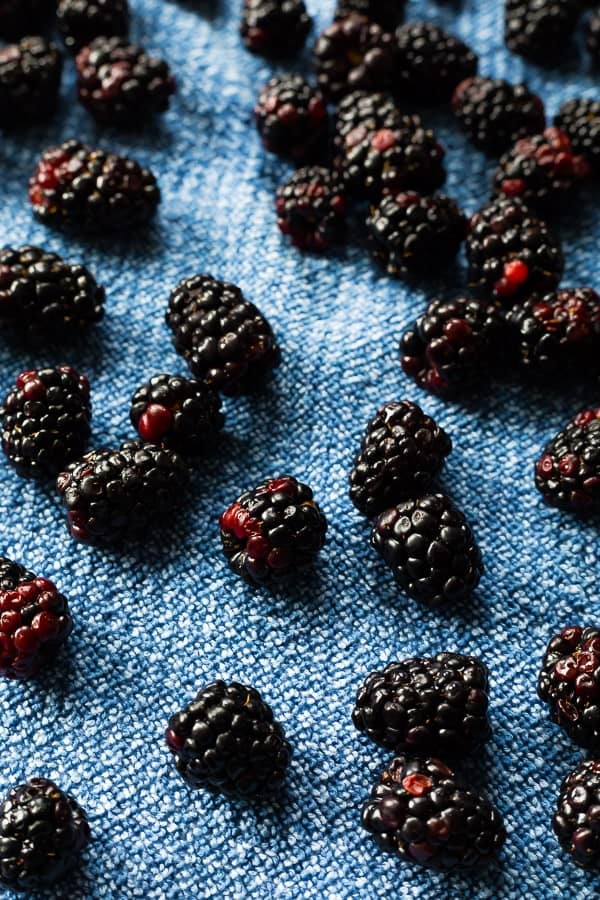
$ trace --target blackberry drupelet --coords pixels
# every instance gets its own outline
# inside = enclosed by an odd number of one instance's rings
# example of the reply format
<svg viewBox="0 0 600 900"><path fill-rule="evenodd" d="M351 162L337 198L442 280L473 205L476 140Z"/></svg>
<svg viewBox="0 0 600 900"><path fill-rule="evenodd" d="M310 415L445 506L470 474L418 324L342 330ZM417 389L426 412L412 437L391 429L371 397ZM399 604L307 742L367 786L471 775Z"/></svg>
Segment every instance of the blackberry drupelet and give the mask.
<svg viewBox="0 0 600 900"><path fill-rule="evenodd" d="M325 156L328 134L328 116L327 107L321 93L310 85L302 76L295 74L284 74L273 78L262 88L254 112L257 128L266 150L299 163L311 162Z"/></svg>
<svg viewBox="0 0 600 900"><path fill-rule="evenodd" d="M44 152L29 183L29 198L36 215L46 224L64 224L100 231L135 228L147 222L155 212L160 200L160 192L155 178L151 171L143 168L134 160L98 149L92 149L76 140L72 140Z"/></svg>
<svg viewBox="0 0 600 900"><path fill-rule="evenodd" d="M295 573L303 567L311 563L324 545L327 528L326 518L314 500L312 490L288 474L277 478L266 479L253 489L245 492L221 515L220 526L223 551L232 570L250 584L266 584Z"/></svg>
<svg viewBox="0 0 600 900"><path fill-rule="evenodd" d="M448 101L457 85L477 73L478 59L475 53L462 41L430 22L410 22L397 29L396 36L399 52L399 62L396 74L394 89L398 94L412 100L430 103Z"/></svg>
<svg viewBox="0 0 600 900"><path fill-rule="evenodd" d="M119 543L130 537L147 537L151 529L163 526L183 500L188 484L189 470L182 458L171 450L151 444L138 441L125 442L119 449L101 449L93 451L68 467L57 479L57 489L66 508L68 527L74 539L90 543L113 542Z"/></svg>
<svg viewBox="0 0 600 900"><path fill-rule="evenodd" d="M406 0L337 0L334 15L335 20L343 19L353 14L359 14L376 23L385 30L392 31L402 21L405 10Z"/></svg>
<svg viewBox="0 0 600 900"><path fill-rule="evenodd" d="M445 458L452 449L452 441L443 429L415 403L406 401L386 403L369 422L363 438L360 451L356 457L350 476L350 497L355 506L367 516L374 516L403 498L427 491L442 467Z"/></svg>
<svg viewBox="0 0 600 900"><path fill-rule="evenodd" d="M560 726L577 745L595 752L600 751L600 629L590 627L572 626L553 636L547 646L538 680L538 693L542 701L548 703L551 720Z"/></svg>
<svg viewBox="0 0 600 900"><path fill-rule="evenodd" d="M224 424L220 397L201 381L159 373L138 389L133 397L130 412L130 420L142 439L155 444L161 444L182 454L203 454L212 449Z"/></svg>
<svg viewBox="0 0 600 900"><path fill-rule="evenodd" d="M512 84L504 80L480 76L475 76L460 83L453 94L452 103L453 111L459 123L474 145L491 155L498 155L508 150L515 141L522 137L542 131L545 126L545 112L542 100L530 91L525 84Z"/></svg>
<svg viewBox="0 0 600 900"><path fill-rule="evenodd" d="M0 0L0 37L4 40L15 40L28 35L42 33L54 12L55 0Z"/></svg>
<svg viewBox="0 0 600 900"><path fill-rule="evenodd" d="M334 243L341 241L345 229L346 211L345 187L341 178L334 172L320 166L309 166L297 170L288 181L279 186L276 193L276 203L277 223L281 232L290 238L292 244L301 249L307 249L320 252L328 250Z"/></svg>
<svg viewBox="0 0 600 900"><path fill-rule="evenodd" d="M398 854L403 860L429 868L445 870L481 867L490 861L502 848L506 835L500 814L492 805L475 791L467 786L443 763L436 759L399 756L394 759L371 790L370 799L365 802L362 812L362 824L382 849Z"/></svg>
<svg viewBox="0 0 600 900"><path fill-rule="evenodd" d="M600 101L589 98L575 98L564 102L554 120L555 125L567 134L575 153L582 155L594 169L596 173L600 173Z"/></svg>
<svg viewBox="0 0 600 900"><path fill-rule="evenodd" d="M600 408L585 410L576 415L546 446L535 467L535 482L538 489L550 505L577 512L600 511Z"/></svg>
<svg viewBox="0 0 600 900"><path fill-rule="evenodd" d="M317 40L313 49L313 63L319 87L325 95L336 101L345 94L357 90L376 92L392 90L395 86L397 66L397 50L393 36L381 29L379 25L360 15L353 15L335 22L323 31Z"/></svg>
<svg viewBox="0 0 600 900"><path fill-rule="evenodd" d="M448 498L441 494L429 494L417 499L408 499L382 513L375 522L371 540L372 544L393 572L395 579L406 594L432 608L438 608L465 597L478 585L483 569L481 554L465 517Z"/></svg>
<svg viewBox="0 0 600 900"><path fill-rule="evenodd" d="M586 39L586 46L588 51L595 66L600 66L600 10L597 10L592 16L588 24Z"/></svg>
<svg viewBox="0 0 600 900"><path fill-rule="evenodd" d="M4 127L24 122L37 122L50 117L56 108L62 71L62 57L57 47L41 37L25 37L18 43L0 49L0 117Z"/></svg>
<svg viewBox="0 0 600 900"><path fill-rule="evenodd" d="M42 889L60 880L77 865L81 853L90 841L90 829L85 812L72 797L60 790L55 783L46 778L36 777L10 791L0 807L0 883L11 889L30 892Z"/></svg>
<svg viewBox="0 0 600 900"><path fill-rule="evenodd" d="M553 828L561 847L571 858L576 865L589 869L600 867L600 761L591 759L581 762L564 780L561 786L556 811L552 819Z"/></svg>
<svg viewBox="0 0 600 900"><path fill-rule="evenodd" d="M127 36L129 29L129 9L128 0L59 0L57 11L58 25L62 33L66 47L73 53L77 52L83 47L91 43L96 37Z"/></svg>
<svg viewBox="0 0 600 900"><path fill-rule="evenodd" d="M564 55L565 45L573 34L582 10L581 0L520 0L505 0L505 13L504 36L507 47L513 52L538 62L547 63L559 62Z"/></svg>
<svg viewBox="0 0 600 900"><path fill-rule="evenodd" d="M176 351L184 357L193 375L210 387L225 394L233 395L248 392L261 385L280 361L280 352L269 324L254 304L246 300L238 287L230 283L219 281L208 275L197 275L186 278L179 282L170 295L166 321L173 334L173 341Z"/></svg>
<svg viewBox="0 0 600 900"><path fill-rule="evenodd" d="M282 787L292 752L281 725L275 720L271 709L256 689L235 682L229 683L218 680L205 686L190 704L170 718L166 736L167 745L174 757L177 770L191 787L242 799L257 797L277 791Z"/></svg>
<svg viewBox="0 0 600 900"><path fill-rule="evenodd" d="M394 99L391 95L383 93L375 93L357 90L343 96L337 106L334 123L334 145L337 150L343 150L348 140L353 144L362 140L370 133L385 129L393 130L402 124L403 117ZM348 139L356 130L357 134Z"/></svg>
<svg viewBox="0 0 600 900"><path fill-rule="evenodd" d="M307 12L304 0L244 0L240 28L240 32L244 45L252 52L269 57L282 58L293 56L302 48L312 27L312 20Z"/></svg>

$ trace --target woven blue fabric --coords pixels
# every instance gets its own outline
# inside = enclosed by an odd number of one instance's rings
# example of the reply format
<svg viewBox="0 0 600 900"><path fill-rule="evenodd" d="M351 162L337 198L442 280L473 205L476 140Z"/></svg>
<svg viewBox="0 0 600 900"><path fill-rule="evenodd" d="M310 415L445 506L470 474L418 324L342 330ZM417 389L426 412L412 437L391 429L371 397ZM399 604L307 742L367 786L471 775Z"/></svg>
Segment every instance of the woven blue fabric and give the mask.
<svg viewBox="0 0 600 900"><path fill-rule="evenodd" d="M465 283L463 265L418 288L385 277L358 243L327 259L301 254L287 246L276 229L272 193L288 168L262 151L250 115L258 88L273 70L243 50L237 32L239 0L217 5L133 0L132 36L170 60L180 87L167 116L141 134L100 130L76 103L72 63L67 64L60 111L49 126L2 137L0 235L5 244L37 243L88 265L107 288L107 317L88 340L59 354L3 344L0 350L0 389L6 391L20 369L69 362L88 374L93 388L93 443L114 445L132 435L127 413L134 388L156 371L186 372L171 345L163 315L170 288L182 277L202 270L237 283L269 318L282 346L283 364L264 394L226 402L227 430L218 455L199 464L183 518L172 535L140 552L93 549L70 540L54 490L21 480L5 464L0 467L2 552L55 581L71 600L76 626L61 662L32 683L1 683L2 791L36 773L52 777L79 800L89 813L94 838L83 869L49 896L72 899L323 898L545 898L598 896L598 879L577 870L560 852L549 823L560 781L583 755L549 721L534 692L539 661L550 632L570 622L593 622L597 597L597 524L546 509L532 483L532 461L547 438L594 396L593 388L565 394L511 384L487 388L461 405L444 403L419 392L400 372L396 343L403 328L437 291ZM355 690L367 672L396 658L450 649L481 655L491 670L492 739L480 758L464 765L469 777L488 791L505 817L509 837L501 859L484 874L448 877L425 872L380 853L359 826L360 804L389 756L355 732L349 717ZM369 528L347 499L347 475L365 423L382 402L407 397L417 400L451 433L455 445L444 471L443 486L468 514L484 552L486 573L474 597L450 612L430 612L401 595L368 543ZM296 748L286 793L279 801L253 807L190 791L176 773L162 738L167 718L215 676L253 683L270 702ZM148 236L93 239L52 232L33 220L26 199L27 180L42 149L73 136L135 156L156 171L164 195L160 213ZM287 470L310 484L330 520L329 542L313 572L276 594L251 590L230 573L220 552L217 516L244 489ZM408 16L434 18L468 40L481 56L481 72L527 81L545 97L549 114L569 95L593 95L594 81L582 52L555 71L528 66L505 50L501 37L501 2L466 0L463 6L410 1ZM426 115L448 148L448 192L472 212L487 198L492 163L468 145L446 112ZM597 193L590 189L560 223L567 261L564 285L598 284L600 228ZM330 20L332 3L308 3L320 29Z"/></svg>

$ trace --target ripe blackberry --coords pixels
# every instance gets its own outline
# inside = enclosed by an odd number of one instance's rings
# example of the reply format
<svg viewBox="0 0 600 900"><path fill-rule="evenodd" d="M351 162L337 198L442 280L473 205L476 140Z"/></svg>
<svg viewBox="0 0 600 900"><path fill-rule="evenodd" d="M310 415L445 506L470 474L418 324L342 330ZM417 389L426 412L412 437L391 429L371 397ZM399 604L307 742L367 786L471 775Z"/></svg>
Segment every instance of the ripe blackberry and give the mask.
<svg viewBox="0 0 600 900"><path fill-rule="evenodd" d="M600 66L600 9L594 13L587 26L586 45L594 65Z"/></svg>
<svg viewBox="0 0 600 900"><path fill-rule="evenodd" d="M395 579L406 594L432 608L438 608L465 597L477 586L483 571L481 554L465 517L448 498L440 494L429 494L417 499L408 499L382 513L375 522L371 542L380 555L393 571Z"/></svg>
<svg viewBox="0 0 600 900"><path fill-rule="evenodd" d="M282 233L290 238L292 244L301 249L309 249L315 251L324 251L342 239L345 226L346 204L343 181L333 172L323 167L309 166L297 170L288 181L279 186L276 195L276 203L277 223Z"/></svg>
<svg viewBox="0 0 600 900"><path fill-rule="evenodd" d="M600 510L600 408L585 410L576 415L546 446L535 467L535 484L549 505L578 512Z"/></svg>
<svg viewBox="0 0 600 900"><path fill-rule="evenodd" d="M18 376L15 386L6 397L1 411L2 421L2 448L9 461L20 475L25 477L42 478L54 477L70 462L83 454L89 441L91 416L90 387L87 378L68 366L27 371Z"/></svg>
<svg viewBox="0 0 600 900"><path fill-rule="evenodd" d="M73 53L78 52L82 47L91 43L96 37L127 36L129 28L129 9L128 0L59 0L57 11L58 25L63 36L66 47Z"/></svg>
<svg viewBox="0 0 600 900"><path fill-rule="evenodd" d="M554 120L555 125L567 134L575 153L582 155L595 170L600 174L600 101L589 98L575 98L564 102Z"/></svg>
<svg viewBox="0 0 600 900"><path fill-rule="evenodd" d="M437 759L400 756L394 759L371 790L370 799L365 802L362 812L362 826L371 833L381 848L398 854L403 860L426 867L444 870L480 867L489 862L502 848L506 835L500 814L490 803L456 777L453 771Z"/></svg>
<svg viewBox="0 0 600 900"><path fill-rule="evenodd" d="M525 84L512 84L504 80L478 76L464 80L457 86L452 99L452 109L462 128L468 135L473 144L491 155L499 155L508 149L519 138L542 131L545 126L545 115L544 106L540 98L529 90Z"/></svg>
<svg viewBox="0 0 600 900"><path fill-rule="evenodd" d="M257 128L266 150L299 163L310 162L323 156L327 144L328 128L328 118L327 107L320 92L307 83L302 76L295 74L284 74L273 78L262 88L254 112Z"/></svg>
<svg viewBox="0 0 600 900"><path fill-rule="evenodd" d="M557 808L552 821L554 831L562 848L571 858L574 863L583 868L600 868L600 761L591 759L581 762L563 781L558 799Z"/></svg>
<svg viewBox="0 0 600 900"><path fill-rule="evenodd" d="M365 138L369 133L385 129L393 130L401 125L403 117L394 99L388 94L357 90L343 96L337 106L334 124L334 145L337 150L343 150L352 132L359 131L350 141L352 144L357 143Z"/></svg>
<svg viewBox="0 0 600 900"><path fill-rule="evenodd" d="M89 543L112 542L120 543L128 537L147 536L151 528L161 526L181 502L187 487L189 471L182 458L172 451L152 444L131 441L125 443L118 449L102 449L93 451L70 465L57 479L57 489L66 508L69 531L75 539Z"/></svg>
<svg viewBox="0 0 600 900"><path fill-rule="evenodd" d="M556 288L562 275L564 263L560 242L543 221L535 216L520 201L506 198L488 203L471 217L466 243L469 286L484 295L511 305L537 291L545 293Z"/></svg>
<svg viewBox="0 0 600 900"><path fill-rule="evenodd" d="M174 757L177 770L191 787L242 799L260 796L279 790L283 784L286 770L292 755L292 749L280 724L274 719L272 710L256 689L235 682L229 683L218 680L205 686L191 703L170 718L166 736L167 745Z"/></svg>
<svg viewBox="0 0 600 900"><path fill-rule="evenodd" d="M334 15L335 20L344 19L353 14L359 14L376 23L384 30L391 31L401 22L405 11L406 0L337 0Z"/></svg>
<svg viewBox="0 0 600 900"><path fill-rule="evenodd" d="M302 48L312 27L312 20L307 12L304 0L244 0L240 28L240 32L244 44L251 52L270 57L281 58L293 56Z"/></svg>
<svg viewBox="0 0 600 900"><path fill-rule="evenodd" d="M280 353L270 326L255 305L246 300L238 287L230 283L218 281L209 275L197 275L181 280L171 293L166 318L167 323L173 334L173 341L176 351L184 357L193 375L213 389L229 395L245 393L260 385L280 362Z"/></svg>
<svg viewBox="0 0 600 900"><path fill-rule="evenodd" d="M81 49L76 58L78 98L84 107L99 121L105 123L126 123L147 118L153 114L163 112L168 109L170 96L175 92L175 81L166 62L158 57L148 55L143 48L120 37L101 37Z"/></svg>
<svg viewBox="0 0 600 900"><path fill-rule="evenodd" d="M29 197L36 215L46 224L67 224L92 230L132 229L145 223L155 212L160 200L160 192L155 178L151 171L143 168L134 160L98 149L92 149L76 140L72 140L44 152L29 183Z"/></svg>
<svg viewBox="0 0 600 900"><path fill-rule="evenodd" d="M313 49L313 61L319 87L325 95L333 99L340 99L344 94L357 90L374 91L388 91L394 89L397 66L397 50L393 36L381 29L379 25L360 15L351 15L344 19L336 21L321 33Z"/></svg>
<svg viewBox="0 0 600 900"><path fill-rule="evenodd" d="M42 889L60 880L77 865L80 855L90 841L90 829L85 812L72 797L60 790L55 783L45 778L37 777L9 791L0 808L0 883L11 889L30 892Z"/></svg>
<svg viewBox="0 0 600 900"><path fill-rule="evenodd" d="M25 122L38 121L48 117L54 112L57 102L62 71L62 57L58 48L41 37L25 37L18 43L0 49L0 115L4 126Z"/></svg>
<svg viewBox="0 0 600 900"><path fill-rule="evenodd" d="M87 268L79 264L70 264L57 255L37 247L26 246L18 248L6 248L0 252L0 326L12 328L35 339L46 341L63 341L72 337L74 333L83 331L103 317L104 309L105 289L98 284Z"/></svg>
<svg viewBox="0 0 600 900"><path fill-rule="evenodd" d="M462 41L430 22L410 22L396 29L396 38L399 50L399 59L394 88L399 94L413 100L431 103L449 100L454 90L459 83L476 74L478 65L478 59L475 53Z"/></svg>
<svg viewBox="0 0 600 900"><path fill-rule="evenodd" d="M457 254L467 230L467 220L453 199L441 195L428 197L410 191L392 196L386 196L372 212L367 221L373 254L385 267L389 274L402 275L411 270L423 273L430 272L433 259L437 268L450 263Z"/></svg>
<svg viewBox="0 0 600 900"><path fill-rule="evenodd" d="M356 457L350 476L350 497L355 506L367 516L373 516L408 496L423 493L428 489L442 467L445 458L452 449L452 441L442 428L415 403L406 400L385 404L370 421L365 432L360 451Z"/></svg>
<svg viewBox="0 0 600 900"><path fill-rule="evenodd" d="M551 720L563 728L567 735L579 746L594 751L600 751L600 630L590 627L573 626L565 628L561 633L553 636L547 646L538 680L538 693L541 699L548 704Z"/></svg>
<svg viewBox="0 0 600 900"><path fill-rule="evenodd" d="M581 0L520 0L505 0L505 15L504 36L507 47L513 52L542 63L559 62L564 52L565 43L573 34L582 9Z"/></svg>
<svg viewBox="0 0 600 900"><path fill-rule="evenodd" d="M0 0L0 38L7 40L15 40L31 34L39 34L43 32L48 21L54 12L55 0Z"/></svg>
<svg viewBox="0 0 600 900"><path fill-rule="evenodd" d="M285 475L277 478L266 479L253 489L245 492L221 515L220 526L223 551L232 570L250 584L263 584L294 573L311 562L325 543L327 520L313 498L312 489L291 476Z"/></svg>
<svg viewBox="0 0 600 900"><path fill-rule="evenodd" d="M224 422L219 395L202 382L166 374L160 374L154 376L136 391L133 397L130 412L131 422L143 440L156 444L160 444L183 454L202 454L213 447Z"/></svg>

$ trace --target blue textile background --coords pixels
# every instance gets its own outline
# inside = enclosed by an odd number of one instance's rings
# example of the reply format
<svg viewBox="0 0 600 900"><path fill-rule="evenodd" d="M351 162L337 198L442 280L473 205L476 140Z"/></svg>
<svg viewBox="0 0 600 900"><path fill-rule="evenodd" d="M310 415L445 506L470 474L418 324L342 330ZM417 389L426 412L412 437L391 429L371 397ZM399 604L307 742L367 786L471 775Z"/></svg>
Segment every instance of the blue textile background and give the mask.
<svg viewBox="0 0 600 900"><path fill-rule="evenodd" d="M218 455L198 465L186 512L173 534L141 551L93 549L71 541L55 494L0 467L2 552L54 580L70 599L77 626L60 663L31 684L0 683L1 792L34 773L52 777L76 796L89 813L94 838L81 873L49 896L64 898L327 898L540 898L599 895L599 878L577 871L559 850L549 824L559 782L582 756L549 721L534 692L537 669L548 635L569 622L595 622L598 590L597 521L580 521L544 507L532 483L532 462L545 440L594 395L593 387L563 393L510 383L486 387L462 405L443 403L420 392L401 374L396 349L402 328L435 292L464 283L462 264L429 285L410 286L382 275L358 242L330 258L302 255L285 244L274 223L273 191L288 169L262 151L250 115L258 88L272 67L244 51L237 35L240 0L202 4L133 0L132 37L169 59L180 85L169 114L142 134L99 130L76 102L71 62L66 67L60 112L48 126L3 136L0 147L3 199L0 205L0 240L6 245L33 242L88 264L107 289L107 316L89 339L69 350L34 353L4 342L0 349L0 388L4 394L20 369L40 364L72 363L88 374L93 387L93 444L115 444L129 436L128 401L139 383L158 371L186 372L173 350L163 316L169 290L181 277L201 270L236 282L269 318L283 348L283 364L262 396L226 402L227 430ZM359 806L389 755L355 733L349 717L355 691L366 672L396 658L448 649L479 654L491 669L491 715L495 734L481 758L465 766L470 777L487 789L505 816L509 837L501 860L482 875L442 876L407 866L379 852L359 826ZM368 528L347 497L347 473L366 421L383 402L405 397L416 399L450 431L455 444L442 483L468 514L484 552L487 571L475 596L451 612L427 612L400 594L368 543ZM272 705L296 749L285 795L278 802L252 807L189 791L176 773L162 738L167 717L214 677L235 678L256 685ZM33 220L26 199L27 178L43 148L72 136L128 153L154 168L164 195L159 215L148 236L97 240L54 233ZM285 592L270 594L249 589L230 573L220 552L217 522L221 510L244 488L287 470L311 484L330 521L329 542L316 567ZM501 42L501 2L467 0L461 5L409 1L408 16L434 18L467 39L481 56L481 72L530 81L553 115L562 99L598 87L581 52L559 70L543 71L507 53ZM567 263L563 285L600 285L598 193L590 187L560 223ZM467 144L446 111L426 114L448 147L446 191L473 212L486 198L492 164ZM330 20L332 3L308 2L320 29Z"/></svg>

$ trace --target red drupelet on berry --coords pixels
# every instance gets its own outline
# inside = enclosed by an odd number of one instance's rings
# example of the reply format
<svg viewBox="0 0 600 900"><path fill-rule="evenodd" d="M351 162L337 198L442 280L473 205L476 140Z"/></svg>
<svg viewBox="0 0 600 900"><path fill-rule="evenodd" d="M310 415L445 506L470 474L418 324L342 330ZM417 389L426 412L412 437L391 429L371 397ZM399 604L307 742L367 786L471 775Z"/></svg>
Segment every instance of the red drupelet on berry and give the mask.
<svg viewBox="0 0 600 900"><path fill-rule="evenodd" d="M394 92L412 101L417 100L429 103L448 101L457 85L477 72L478 59L475 53L462 41L430 22L410 22L398 28L395 35L399 52L399 58L394 85Z"/></svg>
<svg viewBox="0 0 600 900"><path fill-rule="evenodd" d="M57 11L58 25L63 35L65 44L70 51L74 53L90 43L97 37L127 36L129 28L129 11L128 0L59 0Z"/></svg>
<svg viewBox="0 0 600 900"><path fill-rule="evenodd" d="M535 467L535 482L538 489L550 505L577 512L600 511L600 408L581 411L546 446Z"/></svg>
<svg viewBox="0 0 600 900"><path fill-rule="evenodd" d="M358 14L376 23L385 30L392 31L402 20L405 10L406 0L337 0L334 15L335 20L344 19L353 14Z"/></svg>
<svg viewBox="0 0 600 900"><path fill-rule="evenodd" d="M0 37L4 40L15 40L28 35L42 34L47 24L54 12L55 0L0 0Z"/></svg>
<svg viewBox="0 0 600 900"><path fill-rule="evenodd" d="M352 145L364 139L369 133L385 129L393 130L401 125L403 116L394 98L389 94L357 90L343 96L337 105L334 123L334 145L337 150L343 150L349 137L354 131L359 131L351 140Z"/></svg>
<svg viewBox="0 0 600 900"><path fill-rule="evenodd" d="M545 125L545 117L544 106L540 98L529 90L525 84L512 84L504 80L478 76L467 79L457 86L452 99L452 108L461 126L475 145L491 155L497 155L504 152L519 138L542 131Z"/></svg>
<svg viewBox="0 0 600 900"><path fill-rule="evenodd" d="M45 120L54 113L57 103L63 64L61 53L55 45L40 37L25 37L18 43L0 49L0 118L4 127L24 122L36 122Z"/></svg>
<svg viewBox="0 0 600 900"><path fill-rule="evenodd" d="M582 0L545 0L541 2L534 0L505 0L505 21L504 34L507 47L513 52L542 63L560 62L564 54L565 44L573 34L582 10Z"/></svg>
<svg viewBox="0 0 600 900"><path fill-rule="evenodd" d="M309 84L302 76L294 74L285 74L272 78L261 90L254 112L257 128L266 150L299 163L309 162L320 159L326 150L328 131L328 116L326 104L320 92Z"/></svg>
<svg viewBox="0 0 600 900"><path fill-rule="evenodd" d="M561 786L556 809L552 822L554 831L562 848L570 857L575 864L585 869L596 869L600 867L600 761L591 759L582 762L565 778Z"/></svg>
<svg viewBox="0 0 600 900"><path fill-rule="evenodd" d="M389 91L394 89L397 66L397 48L393 36L383 30L375 23L359 15L351 15L345 19L337 21L324 30L317 40L313 50L313 61L319 87L325 95L335 100L350 92L357 90L376 91Z"/></svg>
<svg viewBox="0 0 600 900"><path fill-rule="evenodd" d="M345 229L346 205L343 182L335 173L322 167L312 166L300 169L287 181L277 189L276 200L277 223L282 233L290 238L292 244L301 249L307 249L315 251L326 251L335 243L341 240Z"/></svg>
<svg viewBox="0 0 600 900"><path fill-rule="evenodd" d="M554 124L567 134L571 142L574 151L584 157L598 174L600 174L600 101L589 98L574 98L563 103L554 119Z"/></svg>
<svg viewBox="0 0 600 900"><path fill-rule="evenodd" d="M243 5L240 32L244 44L251 52L274 58L285 58L295 55L304 45L312 26L312 20L307 12L304 0L243 0Z"/></svg>

